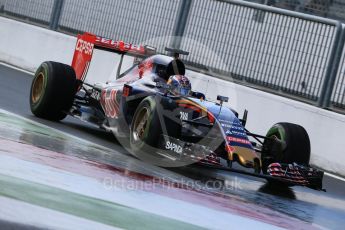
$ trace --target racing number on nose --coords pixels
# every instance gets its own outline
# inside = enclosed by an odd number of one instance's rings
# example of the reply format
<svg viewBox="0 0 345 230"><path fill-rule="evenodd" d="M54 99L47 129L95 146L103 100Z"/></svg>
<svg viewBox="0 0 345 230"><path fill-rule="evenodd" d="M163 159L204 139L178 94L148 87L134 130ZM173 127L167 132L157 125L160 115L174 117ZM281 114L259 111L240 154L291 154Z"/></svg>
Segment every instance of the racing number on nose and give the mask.
<svg viewBox="0 0 345 230"><path fill-rule="evenodd" d="M183 120L188 120L188 113L184 112L181 111L180 114L180 119Z"/></svg>

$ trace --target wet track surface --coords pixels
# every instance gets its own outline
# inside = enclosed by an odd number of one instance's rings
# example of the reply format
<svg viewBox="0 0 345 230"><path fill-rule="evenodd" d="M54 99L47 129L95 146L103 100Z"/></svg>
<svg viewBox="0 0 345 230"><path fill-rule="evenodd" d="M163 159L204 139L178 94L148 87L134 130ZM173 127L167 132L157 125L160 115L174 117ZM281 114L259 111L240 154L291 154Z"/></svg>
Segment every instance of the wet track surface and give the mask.
<svg viewBox="0 0 345 230"><path fill-rule="evenodd" d="M104 132L84 123L72 118L68 118L63 121L58 123L42 120L35 117L31 114L29 106L29 93L32 76L0 65L0 108L4 109L27 118L76 136L120 153L116 157L109 154L105 154L100 151L91 151L56 140L52 142L51 137L40 135L25 134L20 138L26 142L34 145L40 147L48 148L57 152L64 152L80 158L106 164L111 166L123 168L161 178L169 178L170 180L177 181L181 179L193 181L194 180L205 182L210 181L219 181L219 184L213 183L214 188L208 187L210 190L238 197L250 203L258 204L276 211L312 224L317 227L336 229L343 229L345 225L345 182L326 176L324 179L324 187L328 192L319 192L300 187L295 187L287 189L275 188L270 187L264 180L238 174L202 168L195 166L191 166L178 169L163 169L149 166L143 167L144 164L137 164L135 159L120 146L112 134Z"/></svg>

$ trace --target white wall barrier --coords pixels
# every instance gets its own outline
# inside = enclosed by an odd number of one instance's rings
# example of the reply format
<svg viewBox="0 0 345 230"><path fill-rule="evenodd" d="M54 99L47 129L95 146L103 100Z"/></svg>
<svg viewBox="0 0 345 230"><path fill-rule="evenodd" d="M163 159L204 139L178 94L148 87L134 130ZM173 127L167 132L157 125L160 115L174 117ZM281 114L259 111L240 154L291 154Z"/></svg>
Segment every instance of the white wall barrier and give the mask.
<svg viewBox="0 0 345 230"><path fill-rule="evenodd" d="M0 61L19 67L29 71L34 72L38 65L44 61L49 60L58 61L67 64L71 63L76 38L31 25L0 17Z"/></svg>
<svg viewBox="0 0 345 230"><path fill-rule="evenodd" d="M230 99L228 104L238 111L242 115L244 109L249 109L249 114L247 126L249 130L261 134L265 134L272 125L278 122L290 122L299 124L305 127L310 136L312 147L312 152L311 163L316 166L335 173L345 176L345 116L340 114L324 110L318 108L307 104L246 87L191 71L186 72L190 76L194 90L198 90L205 93L210 100L215 100L217 95L229 96ZM76 39L74 37L51 31L38 27L0 17L0 61L6 63L16 66L29 71L34 72L41 62L49 60L70 64L71 62ZM114 60L111 56L97 55L97 61L92 64L94 69L97 69L98 75L110 76L114 71Z"/></svg>

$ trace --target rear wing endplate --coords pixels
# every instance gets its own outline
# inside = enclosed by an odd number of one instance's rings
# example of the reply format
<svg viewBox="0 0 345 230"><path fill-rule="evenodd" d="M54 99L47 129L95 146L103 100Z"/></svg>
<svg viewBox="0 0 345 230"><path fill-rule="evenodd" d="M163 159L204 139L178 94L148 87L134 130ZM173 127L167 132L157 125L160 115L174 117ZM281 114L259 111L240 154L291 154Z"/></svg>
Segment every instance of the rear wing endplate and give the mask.
<svg viewBox="0 0 345 230"><path fill-rule="evenodd" d="M98 49L116 53L123 55L128 55L142 58L150 56L156 54L156 49L152 47L148 46L136 45L128 43L121 41L105 38L88 33L78 34L73 58L71 67L72 66L75 71L78 80L84 81L89 68L91 62L94 49Z"/></svg>

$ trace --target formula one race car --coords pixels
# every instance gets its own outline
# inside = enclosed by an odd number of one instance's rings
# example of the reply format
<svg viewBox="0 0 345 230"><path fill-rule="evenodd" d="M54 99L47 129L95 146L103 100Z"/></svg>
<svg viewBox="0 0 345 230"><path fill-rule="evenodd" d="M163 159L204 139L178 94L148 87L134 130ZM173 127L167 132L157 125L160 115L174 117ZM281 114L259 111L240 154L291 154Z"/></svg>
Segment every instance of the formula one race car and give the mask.
<svg viewBox="0 0 345 230"><path fill-rule="evenodd" d="M247 110L240 120L236 111L223 105L229 98L219 95L216 102L208 101L202 92L192 91L191 83L185 73L185 66L179 57L189 53L181 50L165 48L173 57L156 54L155 48L147 46L138 46L85 33L78 36L72 66L54 62L44 62L38 69L33 80L31 88L30 104L32 113L38 117L58 121L69 115L94 124L103 129L113 132L122 145L138 158L163 167L179 167L196 163L206 166L231 171L233 161L246 168L253 168L250 174L290 186L299 185L321 190L322 184L323 172L309 166L310 150L309 136L303 127L289 123L279 123L273 126L264 137L246 130ZM120 56L117 74L113 81L91 84L87 74L95 48L119 54ZM124 55L133 57L136 63L120 75ZM239 172L248 173L244 170Z"/></svg>

